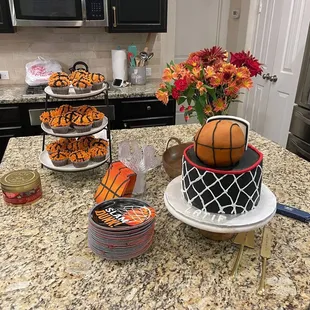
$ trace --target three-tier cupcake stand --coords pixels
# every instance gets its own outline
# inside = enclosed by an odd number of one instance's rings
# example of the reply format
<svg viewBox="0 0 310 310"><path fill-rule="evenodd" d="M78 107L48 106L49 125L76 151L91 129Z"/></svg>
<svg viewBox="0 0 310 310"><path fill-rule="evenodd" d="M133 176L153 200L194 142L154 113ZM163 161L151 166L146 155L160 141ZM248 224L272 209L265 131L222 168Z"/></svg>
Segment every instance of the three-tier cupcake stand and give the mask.
<svg viewBox="0 0 310 310"><path fill-rule="evenodd" d="M100 166L104 164L110 165L112 162L111 139L110 127L110 123L109 119L105 115L102 125L99 127L93 128L89 131L84 133L78 133L72 129L68 133L62 134L58 133L54 133L52 129L47 127L41 122L41 127L43 131L42 151L39 157L42 166L55 171L66 172L72 172L89 170ZM103 138L107 140L109 144L108 151L106 157L103 161L98 162L94 162L90 161L88 166L80 168L74 167L72 163L65 166L58 167L53 165L49 157L48 153L45 149L46 134L57 137L66 138L77 138L79 137L93 135L97 138ZM51 98L70 100L81 100L96 96L100 94L104 94L104 101L108 112L109 110L109 101L108 96L109 84L106 82L104 82L102 88L98 90L93 90L89 93L81 94L75 94L73 87L70 87L69 94L64 95L62 94L54 94L48 85L44 90L46 94L45 103L45 111L48 111L48 104Z"/></svg>

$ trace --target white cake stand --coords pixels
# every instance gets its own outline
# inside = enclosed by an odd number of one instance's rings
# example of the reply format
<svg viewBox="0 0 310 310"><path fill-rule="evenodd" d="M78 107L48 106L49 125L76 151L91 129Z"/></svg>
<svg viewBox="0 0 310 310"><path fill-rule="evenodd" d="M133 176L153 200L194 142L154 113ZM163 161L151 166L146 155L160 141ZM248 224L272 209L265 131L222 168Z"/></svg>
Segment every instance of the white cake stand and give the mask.
<svg viewBox="0 0 310 310"><path fill-rule="evenodd" d="M262 183L260 201L256 208L246 213L234 215L228 214L218 214L205 212L188 204L181 193L181 176L178 176L169 183L164 194L164 198L165 204L168 210L174 217L187 224L200 230L220 234L231 234L231 236L236 233L254 230L267 224L272 219L276 212L276 198L269 188Z"/></svg>

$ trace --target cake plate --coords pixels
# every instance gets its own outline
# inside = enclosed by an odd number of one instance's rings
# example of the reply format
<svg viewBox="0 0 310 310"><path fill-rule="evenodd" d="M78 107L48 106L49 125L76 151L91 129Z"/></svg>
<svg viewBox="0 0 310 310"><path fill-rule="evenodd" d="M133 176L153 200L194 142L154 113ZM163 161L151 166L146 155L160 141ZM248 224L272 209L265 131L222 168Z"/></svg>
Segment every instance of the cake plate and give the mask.
<svg viewBox="0 0 310 310"><path fill-rule="evenodd" d="M164 198L165 204L168 210L174 217L187 224L203 231L203 235L216 240L224 240L220 234L228 234L232 237L235 233L251 231L266 225L273 217L276 212L276 198L266 185L262 184L260 201L256 208L244 214L216 214L203 211L189 204L183 197L181 193L181 176L178 176L169 183L164 194Z"/></svg>

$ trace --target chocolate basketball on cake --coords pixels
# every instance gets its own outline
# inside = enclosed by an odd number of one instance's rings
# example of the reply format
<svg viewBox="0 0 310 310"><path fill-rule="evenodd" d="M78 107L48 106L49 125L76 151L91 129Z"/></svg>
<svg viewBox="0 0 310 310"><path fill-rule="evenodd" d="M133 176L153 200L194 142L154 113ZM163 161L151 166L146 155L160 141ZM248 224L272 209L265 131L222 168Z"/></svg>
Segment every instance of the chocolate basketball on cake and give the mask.
<svg viewBox="0 0 310 310"><path fill-rule="evenodd" d="M240 160L244 153L245 149L245 137L242 130L238 124L228 120L215 120L205 124L198 132L195 137L195 151L198 158L204 163L209 166L222 167L233 166Z"/></svg>

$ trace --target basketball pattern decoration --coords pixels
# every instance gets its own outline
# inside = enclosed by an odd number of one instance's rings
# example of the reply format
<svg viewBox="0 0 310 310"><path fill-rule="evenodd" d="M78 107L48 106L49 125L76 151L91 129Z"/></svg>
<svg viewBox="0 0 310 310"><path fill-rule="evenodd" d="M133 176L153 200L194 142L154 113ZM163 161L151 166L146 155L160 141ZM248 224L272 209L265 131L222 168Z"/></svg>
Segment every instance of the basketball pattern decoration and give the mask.
<svg viewBox="0 0 310 310"><path fill-rule="evenodd" d="M216 119L208 122L198 131L195 137L195 152L200 161L209 166L218 167L225 167L234 166L242 157L246 148L246 140L245 135L238 123L225 119Z"/></svg>

